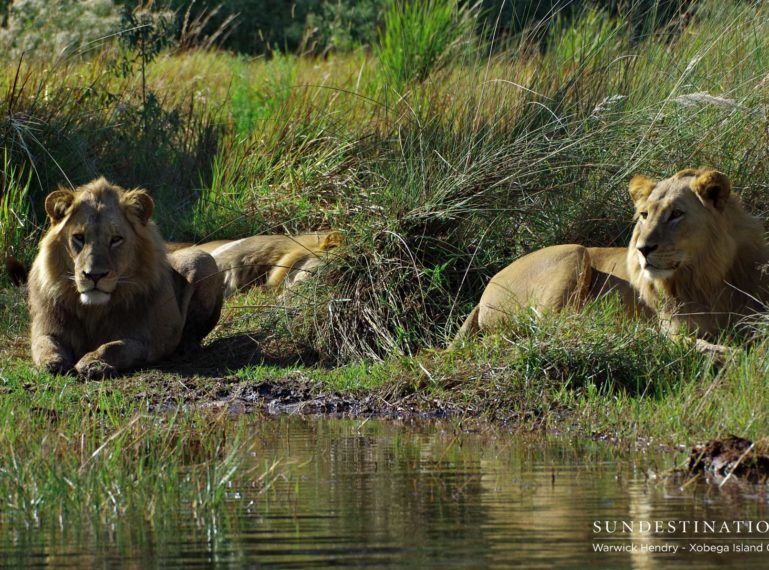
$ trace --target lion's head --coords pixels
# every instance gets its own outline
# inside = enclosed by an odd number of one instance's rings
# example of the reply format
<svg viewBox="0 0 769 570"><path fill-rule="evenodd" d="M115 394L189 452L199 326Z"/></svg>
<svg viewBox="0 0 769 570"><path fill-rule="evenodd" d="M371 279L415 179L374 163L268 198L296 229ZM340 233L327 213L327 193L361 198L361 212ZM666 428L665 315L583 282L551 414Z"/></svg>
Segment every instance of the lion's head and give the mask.
<svg viewBox="0 0 769 570"><path fill-rule="evenodd" d="M724 264L734 257L736 244L728 226L729 217L724 214L730 201L731 189L730 182L724 174L711 170L684 170L670 178L657 182L643 176L635 176L630 183L630 192L635 204L635 226L630 245L630 261L642 271L646 280L663 280L673 277L677 271L701 264L704 256L713 260L709 265L725 269Z"/></svg>
<svg viewBox="0 0 769 570"><path fill-rule="evenodd" d="M741 289L748 296L753 295L760 279L760 265L766 261L766 247L761 223L745 211L738 196L732 193L729 179L718 171L706 169L687 169L659 182L643 176L636 176L631 180L629 190L635 205L635 226L627 254L628 268L633 284L647 303L656 306L662 300L668 300L680 305L691 303L718 310L720 303L723 310L736 310L733 293L724 296L723 291Z"/></svg>
<svg viewBox="0 0 769 570"><path fill-rule="evenodd" d="M90 306L133 300L137 295L151 291L160 278L165 258L162 239L153 223L149 220L154 205L150 196L142 189L125 190L100 178L75 190L59 189L46 197L45 208L52 226L41 243L41 254L45 255L45 277L50 292L63 297L77 296L79 304Z"/></svg>

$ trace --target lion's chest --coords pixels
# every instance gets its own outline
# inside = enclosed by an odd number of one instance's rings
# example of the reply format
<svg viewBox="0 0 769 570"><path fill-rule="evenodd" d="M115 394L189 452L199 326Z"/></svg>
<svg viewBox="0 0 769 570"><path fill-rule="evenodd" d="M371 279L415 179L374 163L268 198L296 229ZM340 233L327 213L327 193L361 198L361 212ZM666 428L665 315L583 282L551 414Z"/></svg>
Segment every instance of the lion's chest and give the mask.
<svg viewBox="0 0 769 570"><path fill-rule="evenodd" d="M105 343L130 339L146 344L151 353L155 349L162 351L173 350L181 335L183 324L177 314L169 314L152 328L147 317L156 310L150 306L130 308L117 308L107 305L103 307L91 307L79 306L76 311L76 318L65 321L70 343L77 357L96 350ZM164 308L164 312L179 313L173 301Z"/></svg>

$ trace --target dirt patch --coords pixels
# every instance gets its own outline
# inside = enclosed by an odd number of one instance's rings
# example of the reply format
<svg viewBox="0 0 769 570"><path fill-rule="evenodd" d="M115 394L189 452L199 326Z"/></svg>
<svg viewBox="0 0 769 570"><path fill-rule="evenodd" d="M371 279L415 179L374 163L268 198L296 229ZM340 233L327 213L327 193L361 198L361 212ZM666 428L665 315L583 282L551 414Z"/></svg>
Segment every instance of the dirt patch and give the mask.
<svg viewBox="0 0 769 570"><path fill-rule="evenodd" d="M769 445L764 441L755 442L735 436L729 436L723 439L711 440L703 445L693 448L690 453L688 469L691 474L699 474L704 473L718 478L737 477L755 481L766 480L769 476Z"/></svg>
<svg viewBox="0 0 769 570"><path fill-rule="evenodd" d="M440 418L478 416L474 410L445 401L416 394L390 399L378 391L357 391L341 392L330 390L321 382L313 380L299 372L290 372L281 377L260 381L250 381L232 376L217 378L183 378L169 379L167 375L143 374L141 380L146 389L134 394L136 399L148 402L152 411L167 411L180 408L215 408L224 409L234 414L261 411L271 414L283 413L309 415L407 417Z"/></svg>

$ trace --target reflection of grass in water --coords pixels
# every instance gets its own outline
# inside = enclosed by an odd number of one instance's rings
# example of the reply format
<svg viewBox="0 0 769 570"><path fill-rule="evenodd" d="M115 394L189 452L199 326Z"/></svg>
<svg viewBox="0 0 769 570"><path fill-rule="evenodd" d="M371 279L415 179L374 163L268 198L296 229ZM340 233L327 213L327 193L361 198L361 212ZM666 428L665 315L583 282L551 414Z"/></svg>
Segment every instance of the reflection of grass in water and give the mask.
<svg viewBox="0 0 769 570"><path fill-rule="evenodd" d="M24 367L4 369L3 399L0 403L0 495L3 504L0 534L6 534L16 528L70 526L76 523L82 527L127 529L136 524L167 525L178 524L177 516L188 525L202 525L225 516L237 516L237 511L249 501L259 501L259 495L269 489L275 477L285 476L285 468L278 464L255 464L248 459L254 443L254 426L248 427L244 419L234 420L225 412L170 412L164 415L148 414L144 403L129 400L108 384L73 391L71 378L52 379L29 374ZM232 500L228 490L234 482L249 495L238 501Z"/></svg>

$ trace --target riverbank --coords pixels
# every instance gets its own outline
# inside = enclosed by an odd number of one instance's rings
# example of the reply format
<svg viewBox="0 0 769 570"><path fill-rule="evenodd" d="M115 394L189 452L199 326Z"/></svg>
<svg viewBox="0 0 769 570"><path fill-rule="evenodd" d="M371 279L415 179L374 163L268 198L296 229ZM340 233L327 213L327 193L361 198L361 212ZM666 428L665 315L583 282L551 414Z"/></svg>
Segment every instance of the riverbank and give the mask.
<svg viewBox="0 0 769 570"><path fill-rule="evenodd" d="M612 304L594 305L582 314L567 314L538 319L523 312L507 332L469 341L459 348L425 350L413 356L394 356L375 362L328 366L308 347L288 344L275 327L265 334L265 322L273 322L276 310L260 292L232 297L226 304L222 321L198 354L178 356L149 368L104 381L83 382L75 377L54 377L34 371L29 358L24 300L21 290L2 290L3 320L8 325L0 352L0 373L6 413L16 415L27 409L60 416L75 402L109 402L104 413L117 414L216 411L235 415L255 412L397 417L443 418L508 429L607 438L629 445L686 446L731 433L755 439L763 437L769 421L769 403L764 386L769 357L763 343L757 342L722 365L695 351L688 341L672 342L650 324L630 321Z"/></svg>
<svg viewBox="0 0 769 570"><path fill-rule="evenodd" d="M498 442L556 437L578 450L596 440L609 441L619 454L634 451L664 457L664 461L641 462L639 468L664 477L670 467L685 467L686 448L731 433L760 440L769 424L769 396L764 387L769 356L761 340L724 365L717 365L685 343L673 343L647 324L628 321L617 307L606 304L589 307L583 314L565 314L538 319L523 313L504 334L489 335L458 348L424 350L412 356L390 356L381 361L330 366L301 343L287 344L285 332L274 326L279 301L255 291L229 299L220 324L199 352L109 380L84 382L73 376L56 377L36 372L29 359L26 306L22 289L1 289L0 296L0 500L3 506L0 533L20 528L48 528L57 537L58 525L94 528L124 528L123 521L144 520L163 526L170 512L179 512L184 523L209 528L222 518L242 516L241 489L247 488L257 505L269 500L269 490L275 481L295 481L297 469L291 456L283 462L265 462L257 449L265 429L271 439L275 416L352 417L363 427L372 418L396 419L398 424L438 420L439 429L455 436L477 431Z"/></svg>

